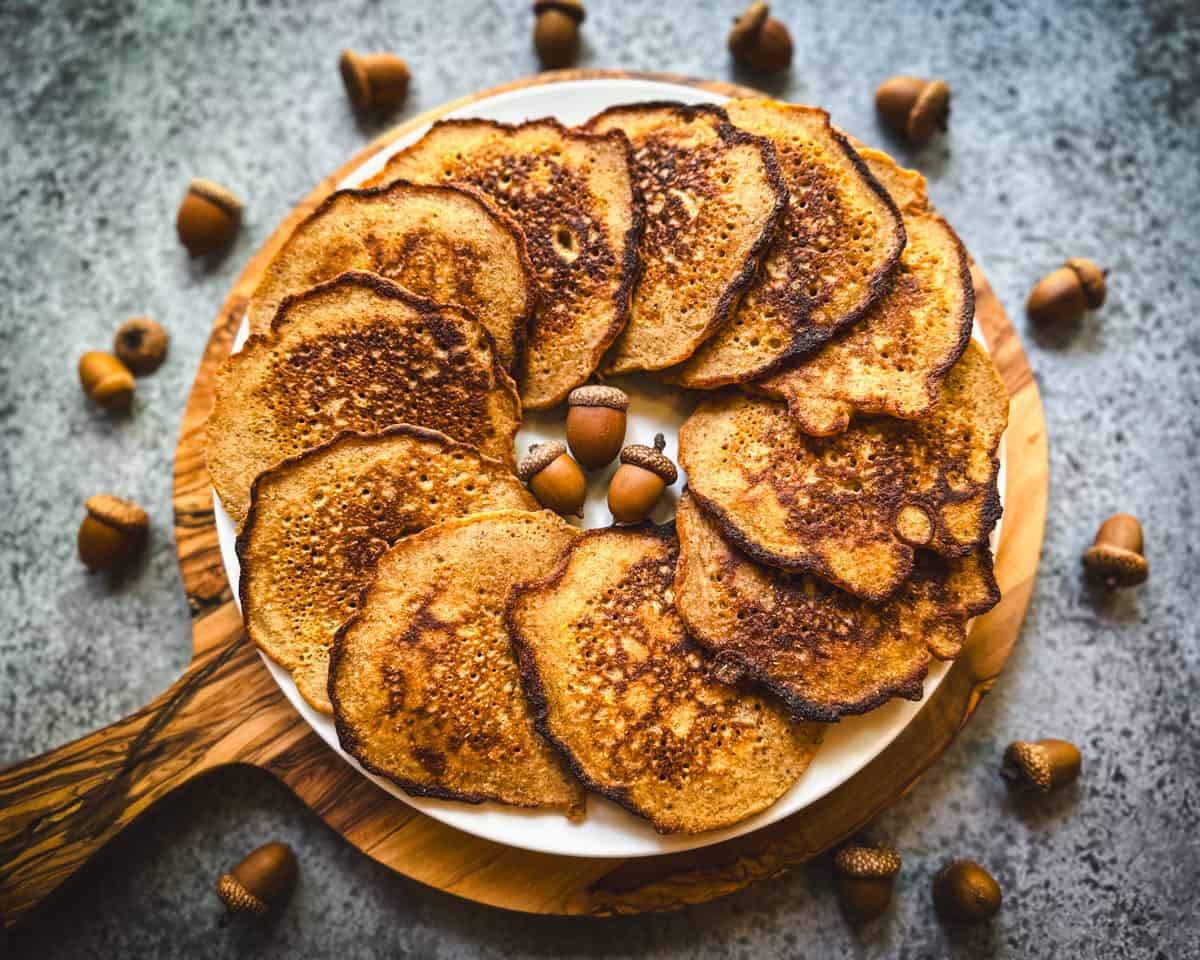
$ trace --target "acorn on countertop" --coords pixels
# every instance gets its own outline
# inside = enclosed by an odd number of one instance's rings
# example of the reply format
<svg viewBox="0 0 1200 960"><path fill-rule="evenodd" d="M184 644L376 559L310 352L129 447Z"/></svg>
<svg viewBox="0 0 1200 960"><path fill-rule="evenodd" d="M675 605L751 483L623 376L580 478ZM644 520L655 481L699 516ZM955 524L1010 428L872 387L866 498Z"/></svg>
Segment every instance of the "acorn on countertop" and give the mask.
<svg viewBox="0 0 1200 960"><path fill-rule="evenodd" d="M569 394L566 427L567 442L574 457L587 469L597 469L611 463L620 451L625 435L629 397L625 392L615 387L600 385L587 385L575 389Z"/></svg>
<svg viewBox="0 0 1200 960"><path fill-rule="evenodd" d="M665 437L661 433L656 435L653 447L637 444L626 445L620 453L621 464L611 479L608 494L608 507L617 523L633 523L643 519L651 512L666 486L673 484L678 476L676 467L662 452L665 446Z"/></svg>
<svg viewBox="0 0 1200 960"><path fill-rule="evenodd" d="M586 480L578 464L567 454L565 445L560 440L532 445L518 465L518 476L528 484L540 504L560 514L583 517L582 508L586 495Z"/></svg>
<svg viewBox="0 0 1200 960"><path fill-rule="evenodd" d="M1010 744L1006 750L1000 773L1010 784L1031 787L1042 793L1049 793L1069 784L1078 778L1081 770L1081 753L1073 743L1059 739L1045 739L1033 742L1017 741Z"/></svg>
<svg viewBox="0 0 1200 960"><path fill-rule="evenodd" d="M362 54L346 49L340 54L339 68L347 94L356 113L364 115L383 113L397 109L406 98L411 75L406 62L398 56L389 52Z"/></svg>
<svg viewBox="0 0 1200 960"><path fill-rule="evenodd" d="M950 105L950 88L945 81L938 79L931 80L909 76L896 76L882 82L876 92L876 106L881 119L890 130L917 149L929 142L937 131L947 130Z"/></svg>
<svg viewBox="0 0 1200 960"><path fill-rule="evenodd" d="M843 909L850 918L857 921L867 921L879 916L885 911L891 900L895 879L903 863L897 852L887 847L850 843L840 849L834 859L838 896Z"/></svg>
<svg viewBox="0 0 1200 960"><path fill-rule="evenodd" d="M736 18L728 39L729 50L737 61L747 67L765 73L779 72L788 69L792 63L793 49L791 37L785 25L777 19L770 16L770 8L766 2L754 2Z"/></svg>
<svg viewBox="0 0 1200 960"><path fill-rule="evenodd" d="M999 909L1003 900L1000 887L990 873L972 860L960 859L950 862L939 871L933 882L933 896L935 908L940 916L947 920L967 925L977 924L991 918Z"/></svg>
<svg viewBox="0 0 1200 960"><path fill-rule="evenodd" d="M1057 324L1077 320L1087 309L1096 309L1103 305L1106 298L1106 282L1107 272L1092 261L1085 258L1069 258L1062 266L1044 276L1034 287L1027 301L1027 313L1031 320L1040 324Z"/></svg>
<svg viewBox="0 0 1200 960"><path fill-rule="evenodd" d="M1093 545L1083 554L1083 563L1089 574L1101 580L1108 589L1138 585L1148 578L1149 566L1144 554L1144 541L1142 528L1137 518L1129 514L1117 513L1105 520L1096 534Z"/></svg>
<svg viewBox="0 0 1200 960"><path fill-rule="evenodd" d="M298 873L296 859L290 847L284 843L272 842L255 849L229 873L222 874L217 883L218 895L231 911L260 917L285 903L292 890Z"/></svg>
<svg viewBox="0 0 1200 960"><path fill-rule="evenodd" d="M585 20L586 12L580 0L536 0L532 7L536 18L533 36L534 49L543 67L550 68L560 68L570 66L577 58L579 50L579 27Z"/></svg>
<svg viewBox="0 0 1200 960"><path fill-rule="evenodd" d="M240 224L242 212L242 203L234 194L218 184L204 179L193 179L177 213L176 226L179 239L191 257L205 256L220 252L230 243Z"/></svg>
<svg viewBox="0 0 1200 960"><path fill-rule="evenodd" d="M88 351L81 356L78 366L78 373L82 387L87 396L110 413L118 414L128 412L135 388L132 373L118 357L101 351Z"/></svg>
<svg viewBox="0 0 1200 960"><path fill-rule="evenodd" d="M144 546L149 523L147 513L135 503L106 493L89 497L85 504L86 514L77 533L77 546L79 557L90 573L102 570L114 575L121 574Z"/></svg>
<svg viewBox="0 0 1200 960"><path fill-rule="evenodd" d="M125 321L118 329L114 338L114 353L129 369L134 375L146 375L157 369L165 357L168 343L167 336L161 325L149 317L134 317Z"/></svg>

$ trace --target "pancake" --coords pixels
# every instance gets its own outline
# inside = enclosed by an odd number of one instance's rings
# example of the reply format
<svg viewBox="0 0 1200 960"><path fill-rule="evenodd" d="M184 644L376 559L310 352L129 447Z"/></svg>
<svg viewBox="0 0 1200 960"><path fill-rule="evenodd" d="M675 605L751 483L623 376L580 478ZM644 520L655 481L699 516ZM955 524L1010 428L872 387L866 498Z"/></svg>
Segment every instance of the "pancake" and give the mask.
<svg viewBox="0 0 1200 960"><path fill-rule="evenodd" d="M801 775L818 749L823 727L792 723L778 707L715 679L700 649L688 637L671 599L677 544L671 530L645 525L590 530L570 544L555 572L548 579L514 589L508 604L508 624L521 664L521 679L538 727L568 760L573 771L588 786L651 821L660 833L699 832L734 824L772 805Z"/></svg>
<svg viewBox="0 0 1200 960"><path fill-rule="evenodd" d="M760 392L786 401L800 428L813 435L829 435L846 429L854 412L882 414L908 419L923 417L933 406L945 375L963 353L970 338L974 309L974 294L967 255L954 231L929 205L924 177L914 171L900 169L890 157L877 151L863 150L861 154L878 180L884 184L900 208L908 240L889 291L858 324L816 354L755 385Z"/></svg>
<svg viewBox="0 0 1200 960"><path fill-rule="evenodd" d="M373 274L348 273L284 301L272 323L271 336L251 335L242 350L226 359L216 373L214 406L207 423L207 465L223 506L238 525L246 515L252 480L269 466L329 440L346 429L373 432L400 422L436 429L514 467L513 438L520 423L520 405L514 383L498 363L489 333L462 307L437 305Z"/></svg>
<svg viewBox="0 0 1200 960"><path fill-rule="evenodd" d="M641 243L642 273L635 290L629 324L603 363L607 373L662 369L681 363L722 326L753 279L774 230L786 210L788 194L770 142L735 128L720 107L648 102L610 108L590 120L588 128L599 131L623 130L632 144L634 176L645 205L646 227Z"/></svg>
<svg viewBox="0 0 1200 960"><path fill-rule="evenodd" d="M629 171L628 143L619 132L600 136L566 128L554 120L542 118L513 127L486 120L439 120L421 140L394 156L372 184L403 178L426 183L443 182L472 185L513 216L524 232L540 289L540 302L530 329L526 363L518 384L524 405L532 410L553 406L589 377L628 320L630 295L638 272L637 245L643 223Z"/></svg>
<svg viewBox="0 0 1200 960"><path fill-rule="evenodd" d="M920 701L930 659L954 659L962 648L969 618L987 611L1000 600L988 549L979 548L964 557L944 559L929 551L919 551L912 574L893 598L881 604L861 600L808 574L789 574L755 563L723 539L716 524L687 494L680 500L676 519L681 550L674 580L676 606L691 636L712 654L720 676L732 682L746 677L776 696L795 720L834 721L844 715L866 713L896 696Z"/></svg>
<svg viewBox="0 0 1200 960"><path fill-rule="evenodd" d="M345 433L326 444L284 461L259 475L252 488L250 508L238 540L241 607L249 638L278 664L290 670L302 696L319 711L331 712L327 691L328 658L334 632L355 610L361 590L370 582L378 557L401 538L442 521L469 514L507 508L538 510L536 501L506 466L438 432L401 424L375 434Z"/></svg>
<svg viewBox="0 0 1200 960"><path fill-rule="evenodd" d="M340 744L368 770L389 778L410 794L479 803L488 800L524 807L550 807L581 814L585 801L581 786L568 775L556 753L536 732L521 688L517 665L504 623L505 597L516 582L548 573L577 532L552 512L501 511L444 522L398 542L378 563L376 578L363 595L358 611L337 633L331 660L329 687Z"/></svg>
<svg viewBox="0 0 1200 960"><path fill-rule="evenodd" d="M736 100L724 105L731 121L740 128L771 140L789 193L788 210L769 247L760 274L744 296L732 318L669 378L687 388L707 389L752 380L777 369L797 357L813 353L840 332L856 324L887 291L906 237L898 209L844 136L833 127L825 110L764 100Z"/></svg>
<svg viewBox="0 0 1200 960"><path fill-rule="evenodd" d="M248 312L251 333L266 333L282 300L351 269L380 274L414 293L440 303L455 303L471 311L493 337L501 364L510 372L522 354L527 327L536 302L536 287L523 235L513 220L473 194L447 186L421 186L400 182L376 189L338 191L327 198L293 233L273 257L251 299Z"/></svg>
<svg viewBox="0 0 1200 960"><path fill-rule="evenodd" d="M836 437L814 438L800 431L782 403L728 391L705 400L679 431L679 461L688 475L689 491L720 525L723 535L755 560L793 572L811 572L860 597L880 601L890 597L912 573L914 547L927 547L947 557L963 556L984 545L1000 513L996 482L999 442L1007 421L1008 395L988 355L973 342L946 378L937 405L922 420L908 421L885 417L862 418Z"/></svg>

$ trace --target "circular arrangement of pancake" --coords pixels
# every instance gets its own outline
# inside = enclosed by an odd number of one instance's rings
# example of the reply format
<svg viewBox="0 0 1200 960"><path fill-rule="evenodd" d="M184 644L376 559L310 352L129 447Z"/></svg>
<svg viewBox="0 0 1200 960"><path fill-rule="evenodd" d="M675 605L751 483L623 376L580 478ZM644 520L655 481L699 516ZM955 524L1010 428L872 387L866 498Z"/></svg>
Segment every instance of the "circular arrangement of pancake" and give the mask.
<svg viewBox="0 0 1200 960"><path fill-rule="evenodd" d="M220 368L207 432L208 467L222 504L239 528L240 594L248 637L292 675L305 700L333 717L343 749L411 794L584 813L587 791L613 799L663 832L701 832L734 824L772 805L804 775L828 724L900 697L919 700L930 661L958 655L970 620L999 602L988 539L999 515L998 451L1008 412L1007 393L986 352L970 342L974 302L967 257L954 232L929 204L923 178L843 135L818 108L743 99L718 107L649 102L610 108L577 129L547 118L511 126L484 120L439 121L362 188L331 194L276 252L249 304L250 340ZM582 383L648 370L696 407L677 437L687 487L674 522L579 531L538 504L516 475L514 441L524 409L554 408Z"/></svg>

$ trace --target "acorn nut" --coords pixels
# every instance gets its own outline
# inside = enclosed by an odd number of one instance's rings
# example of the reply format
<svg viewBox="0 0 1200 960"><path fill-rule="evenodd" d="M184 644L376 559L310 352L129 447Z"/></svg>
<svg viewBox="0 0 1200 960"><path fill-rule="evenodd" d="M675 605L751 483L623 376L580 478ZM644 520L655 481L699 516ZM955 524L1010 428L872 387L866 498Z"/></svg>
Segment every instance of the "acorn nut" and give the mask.
<svg viewBox="0 0 1200 960"><path fill-rule="evenodd" d="M242 203L237 197L220 185L204 179L193 179L177 213L176 226L179 239L192 258L220 252L230 243L239 226L242 212Z"/></svg>
<svg viewBox="0 0 1200 960"><path fill-rule="evenodd" d="M1077 747L1068 741L1056 739L1044 739L1035 742L1017 741L1010 744L1006 750L1000 773L1010 784L1031 787L1042 793L1050 793L1076 780L1081 770L1081 754Z"/></svg>
<svg viewBox="0 0 1200 960"><path fill-rule="evenodd" d="M116 356L100 351L89 351L81 356L78 366L78 372L83 390L91 399L111 413L120 413L128 410L134 391L134 381L131 372Z"/></svg>
<svg viewBox="0 0 1200 960"><path fill-rule="evenodd" d="M736 20L728 38L728 46L736 61L752 69L766 73L778 72L788 69L792 61L793 47L790 35L783 23L769 15L769 5L763 2L752 3Z"/></svg>
<svg viewBox="0 0 1200 960"><path fill-rule="evenodd" d="M273 842L259 847L242 860L231 873L222 874L217 883L217 894L232 912L261 916L281 906L290 894L297 876L297 863L293 851L285 843Z"/></svg>
<svg viewBox="0 0 1200 960"><path fill-rule="evenodd" d="M566 447L560 440L533 445L518 464L518 475L526 482L540 503L560 514L583 517L582 508L586 494L586 481L578 464L566 452Z"/></svg>
<svg viewBox="0 0 1200 960"><path fill-rule="evenodd" d="M1129 514L1117 513L1105 520L1097 532L1093 544L1083 555L1083 563L1089 574L1101 580L1108 589L1138 585L1148 579L1149 565L1143 554L1143 535L1142 528L1137 518Z"/></svg>
<svg viewBox="0 0 1200 960"><path fill-rule="evenodd" d="M901 858L891 848L867 846L851 842L839 850L834 859L838 895L844 912L853 920L866 921L881 916L891 901L895 878L901 867Z"/></svg>
<svg viewBox="0 0 1200 960"><path fill-rule="evenodd" d="M950 104L950 88L945 81L938 79L930 80L909 76L896 76L882 82L876 92L876 108L885 125L916 148L924 147L937 131L947 129Z"/></svg>
<svg viewBox="0 0 1200 960"><path fill-rule="evenodd" d="M627 445L620 453L621 464L613 476L609 486L607 502L615 521L621 523L633 523L645 518L654 507L666 486L673 484L677 478L676 466L662 453L666 441L661 433L656 435L653 448L638 444Z"/></svg>
<svg viewBox="0 0 1200 960"><path fill-rule="evenodd" d="M987 920L999 910L1002 900L1000 887L988 871L972 860L960 859L948 863L936 876L933 882L933 896L935 908L944 919L964 924L971 925Z"/></svg>
<svg viewBox="0 0 1200 960"><path fill-rule="evenodd" d="M575 62L579 49L579 26L585 19L585 10L580 0L538 0L533 5L536 20L533 35L533 45L543 68L559 68L568 66Z"/></svg>
<svg viewBox="0 0 1200 960"><path fill-rule="evenodd" d="M625 392L615 387L600 385L588 385L574 389L569 395L566 428L567 442L574 457L587 469L596 469L610 464L620 451L624 439L629 398Z"/></svg>
<svg viewBox="0 0 1200 960"><path fill-rule="evenodd" d="M1027 301L1027 313L1031 320L1040 324L1056 324L1077 321L1086 310L1099 308L1105 301L1107 272L1086 258L1069 258L1063 266L1047 274L1035 285Z"/></svg>
<svg viewBox="0 0 1200 960"><path fill-rule="evenodd" d="M135 375L143 375L151 373L158 368L166 355L168 340L166 333L156 321L147 317L135 317L125 321L118 329L114 339L114 353Z"/></svg>
<svg viewBox="0 0 1200 960"><path fill-rule="evenodd" d="M339 60L339 68L346 91L354 110L360 114L382 113L393 110L400 106L406 98L411 74L405 61L394 54L387 52L360 54L347 49L342 51Z"/></svg>
<svg viewBox="0 0 1200 960"><path fill-rule="evenodd" d="M90 574L100 570L118 575L134 559L144 545L148 528L148 517L145 511L135 503L107 494L91 496L85 503L86 514L77 534L78 555Z"/></svg>

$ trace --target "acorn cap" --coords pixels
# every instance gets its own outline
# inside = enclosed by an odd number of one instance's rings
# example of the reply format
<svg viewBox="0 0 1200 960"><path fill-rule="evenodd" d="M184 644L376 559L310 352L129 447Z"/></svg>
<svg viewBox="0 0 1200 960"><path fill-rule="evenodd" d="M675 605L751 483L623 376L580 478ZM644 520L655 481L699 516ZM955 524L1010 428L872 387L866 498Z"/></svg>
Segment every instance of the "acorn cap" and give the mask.
<svg viewBox="0 0 1200 960"><path fill-rule="evenodd" d="M900 857L894 850L884 847L872 847L850 844L840 849L835 856L835 868L842 874L853 877L867 879L888 879L894 877L901 868L902 862Z"/></svg>
<svg viewBox="0 0 1200 960"><path fill-rule="evenodd" d="M578 25L585 20L586 12L581 0L537 0L533 5L533 10L536 16L551 10L560 12L570 17Z"/></svg>
<svg viewBox="0 0 1200 960"><path fill-rule="evenodd" d="M231 910L245 912L260 915L267 913L269 908L268 904L250 892L232 874L224 873L218 880L217 891L220 898Z"/></svg>
<svg viewBox="0 0 1200 960"><path fill-rule="evenodd" d="M624 447L620 455L621 463L640 467L658 475L668 487L674 483L678 475L676 467L661 451L665 446L665 439L661 433L656 435L653 448L640 444L631 444Z"/></svg>
<svg viewBox="0 0 1200 960"><path fill-rule="evenodd" d="M769 5L764 2L754 2L744 12L735 19L733 28L729 36L729 43L732 48L744 45L752 41L756 34L761 30L769 15Z"/></svg>
<svg viewBox="0 0 1200 960"><path fill-rule="evenodd" d="M241 201L231 192L215 182L195 177L189 184L189 191L209 201L224 211L232 218L240 217L243 206Z"/></svg>
<svg viewBox="0 0 1200 960"><path fill-rule="evenodd" d="M618 388L605 385L595 384L575 388L568 396L568 407L579 406L606 407L622 411L627 410L630 402L627 394Z"/></svg>
<svg viewBox="0 0 1200 960"><path fill-rule="evenodd" d="M518 464L518 474L521 479L527 481L567 452L566 444L560 441L552 441L533 445L527 452Z"/></svg>
<svg viewBox="0 0 1200 960"><path fill-rule="evenodd" d="M1127 549L1110 544L1095 544L1087 550L1083 556L1083 562L1088 571L1102 578L1112 586L1133 586L1144 582L1148 577L1149 567L1148 562L1143 555Z"/></svg>
<svg viewBox="0 0 1200 960"><path fill-rule="evenodd" d="M135 532L145 530L148 525L148 516L144 510L135 503L107 494L99 494L88 498L84 505L88 514L98 521L118 529Z"/></svg>
<svg viewBox="0 0 1200 960"><path fill-rule="evenodd" d="M1085 298L1090 309L1096 309L1104 303L1106 295L1106 272L1091 260L1084 258L1069 258L1064 264L1077 275L1084 292Z"/></svg>

